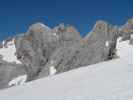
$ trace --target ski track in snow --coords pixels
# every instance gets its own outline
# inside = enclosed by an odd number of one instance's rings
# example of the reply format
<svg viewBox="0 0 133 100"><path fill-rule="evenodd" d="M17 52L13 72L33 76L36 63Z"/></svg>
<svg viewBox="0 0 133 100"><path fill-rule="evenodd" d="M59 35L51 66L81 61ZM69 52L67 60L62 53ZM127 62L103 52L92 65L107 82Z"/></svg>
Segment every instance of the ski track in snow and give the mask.
<svg viewBox="0 0 133 100"><path fill-rule="evenodd" d="M84 67L67 72L58 75L52 76L34 81L20 86L15 87L0 91L0 96L1 100L133 100L133 60L132 62L133 56L133 46L129 45L129 41L124 41L126 42L119 42L117 47L118 51L117 50L118 56L121 58L115 59L110 61Z"/></svg>

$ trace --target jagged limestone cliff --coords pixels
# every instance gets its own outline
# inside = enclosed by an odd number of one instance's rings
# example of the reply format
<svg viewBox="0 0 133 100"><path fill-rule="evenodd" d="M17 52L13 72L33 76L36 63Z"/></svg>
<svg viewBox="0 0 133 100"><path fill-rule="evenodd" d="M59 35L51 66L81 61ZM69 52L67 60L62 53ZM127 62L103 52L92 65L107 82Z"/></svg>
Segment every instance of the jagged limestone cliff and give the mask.
<svg viewBox="0 0 133 100"><path fill-rule="evenodd" d="M15 42L14 40L16 50L15 54L17 58L21 63L20 64L14 63L13 64L3 60L2 56L0 57L1 61L0 68L0 75L1 73L0 80L0 88L3 88L8 87L8 84L12 79L21 75L27 75L27 81L29 81L33 80L53 74L56 74L68 71L72 69L73 69L87 65L93 64L113 59L117 56L116 51L117 40L120 36L122 39L122 41L126 40L130 40L130 43L133 44L133 35L132 37L133 29L133 22L131 18L125 25L121 26L112 25L104 21L97 21L95 25L88 35L83 38L82 38L77 30L73 26L61 24L52 29L48 27L41 23L36 23L30 26L27 32L19 35L15 37ZM10 42L10 39L9 39L3 43L1 43L1 48L9 42ZM54 69L56 71L52 72L51 73L51 68L52 70ZM20 67L17 66L22 66ZM4 71L4 76L3 74Z"/></svg>

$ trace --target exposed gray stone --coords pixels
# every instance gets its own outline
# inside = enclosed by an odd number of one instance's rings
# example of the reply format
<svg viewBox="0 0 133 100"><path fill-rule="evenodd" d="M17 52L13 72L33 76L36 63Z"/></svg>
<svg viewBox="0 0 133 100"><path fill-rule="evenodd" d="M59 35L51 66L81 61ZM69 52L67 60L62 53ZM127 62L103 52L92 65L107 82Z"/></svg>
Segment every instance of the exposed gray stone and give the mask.
<svg viewBox="0 0 133 100"><path fill-rule="evenodd" d="M119 30L121 31L119 32L122 38L122 41L129 40L130 40L131 36L132 33L133 35L133 18L129 19L125 25L121 26Z"/></svg>
<svg viewBox="0 0 133 100"><path fill-rule="evenodd" d="M2 57L0 57L0 88L4 88L9 87L8 84L9 81L18 76L26 74L28 77L27 81L30 81L38 78L45 77L51 74L50 72L50 68L54 66L56 70L56 74L68 71L72 69L78 68L84 66L98 63L104 61L113 59L116 55L116 51L117 39L118 37L122 37L122 41L130 39L130 43L133 44L133 36L132 38L133 30L133 22L131 18L126 24L121 27L118 27L110 24L104 21L97 21L94 27L90 33L86 36L83 38L81 38L79 32L72 26L61 24L53 29L51 29L48 27L41 23L37 23L30 26L28 31L27 32L22 34L15 37L16 54L17 58L23 63L19 65L15 63L9 63L2 60ZM12 40L12 38L10 38L5 41L5 47L8 42Z"/></svg>
<svg viewBox="0 0 133 100"><path fill-rule="evenodd" d="M2 89L10 87L8 84L9 82L15 78L20 76L23 75L27 74L25 70L25 67L23 65L19 65L14 63L8 63L4 61L1 60L0 63L0 89Z"/></svg>
<svg viewBox="0 0 133 100"><path fill-rule="evenodd" d="M133 34L132 32L130 39L130 44L133 45Z"/></svg>
<svg viewBox="0 0 133 100"><path fill-rule="evenodd" d="M52 65L56 68L58 74L59 73L63 72L83 66L97 63L103 61L111 59L113 59L114 54L115 56L116 49L117 31L118 33L117 27L111 26L113 25L108 25L107 23L102 21L98 21L93 29L93 31L87 36L83 39L79 38L75 38L78 40L72 42L71 45L66 44L65 42L66 42L64 38L64 42L63 40L64 45L60 46L50 58L50 59L46 66L47 67L51 66L50 62L52 61L56 62ZM40 76L42 77L44 72L43 70ZM106 47L106 42L108 42L108 44ZM62 30L65 34L69 34L67 33L66 33ZM77 36L73 35L73 38ZM65 31L65 28L61 28L64 29ZM71 40L69 37L68 40L70 39Z"/></svg>
<svg viewBox="0 0 133 100"><path fill-rule="evenodd" d="M71 59L71 58L77 49L78 46L79 48L79 42L81 38L79 32L72 26L64 26L64 24L62 24L60 25L57 27L56 26L53 30L55 34L56 32L56 34L58 37L58 41L59 45L56 47L58 47L50 57L50 60L49 58L48 62L45 67L47 67L40 73L39 77L45 76L45 73L47 73L46 70L47 69L49 70L50 65L51 67L51 63L49 62L54 61L55 61L56 65L55 63L55 68L57 69L57 73L64 72L64 69L66 72L66 69L69 70L71 69L67 66L66 66L69 59ZM72 63L71 65L73 65Z"/></svg>
<svg viewBox="0 0 133 100"><path fill-rule="evenodd" d="M0 61L3 60L3 56L1 54L0 57Z"/></svg>
<svg viewBox="0 0 133 100"><path fill-rule="evenodd" d="M48 62L49 58L57 47L57 40L58 40L54 33L52 33L52 30L46 26L41 23L35 23L37 24L33 24L29 29L26 34L22 37L20 37L16 38L16 43L17 53L16 53L20 61L27 66L27 69L29 73L28 76L29 76L29 80L31 80L35 79L36 75L37 77L38 75L42 69L43 68L44 68L46 63Z"/></svg>
<svg viewBox="0 0 133 100"><path fill-rule="evenodd" d="M4 43L0 42L0 49L3 48L3 44Z"/></svg>

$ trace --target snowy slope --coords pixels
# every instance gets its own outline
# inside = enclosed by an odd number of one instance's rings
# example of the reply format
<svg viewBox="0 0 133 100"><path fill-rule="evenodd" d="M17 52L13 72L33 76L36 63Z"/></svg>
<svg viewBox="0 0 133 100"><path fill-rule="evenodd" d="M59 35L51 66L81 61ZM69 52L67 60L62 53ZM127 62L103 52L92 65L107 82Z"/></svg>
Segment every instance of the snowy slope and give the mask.
<svg viewBox="0 0 133 100"><path fill-rule="evenodd" d="M13 62L20 63L22 62L18 61L15 54L16 50L14 42L14 40L13 38L11 42L10 40L7 44L7 47L4 46L4 45L5 44L3 40L3 44L3 48L0 49L0 55L4 56L3 57L3 60L9 62Z"/></svg>
<svg viewBox="0 0 133 100"><path fill-rule="evenodd" d="M74 70L61 74L53 76L50 76L46 78L42 79L40 79L36 81L12 88L1 91L0 92L0 100L133 100L133 60L132 62L133 56L133 46L129 45L128 44L129 41L125 41L118 44L117 49L118 47L118 54L121 58L110 61L97 64L85 67L84 67Z"/></svg>

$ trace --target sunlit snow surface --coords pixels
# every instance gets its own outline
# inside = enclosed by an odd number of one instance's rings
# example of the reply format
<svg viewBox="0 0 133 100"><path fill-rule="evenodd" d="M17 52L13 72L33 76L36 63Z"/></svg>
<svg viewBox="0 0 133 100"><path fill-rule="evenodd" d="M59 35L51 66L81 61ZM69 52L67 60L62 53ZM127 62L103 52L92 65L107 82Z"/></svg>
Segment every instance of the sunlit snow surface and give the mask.
<svg viewBox="0 0 133 100"><path fill-rule="evenodd" d="M16 50L14 42L14 38L13 40L7 43L7 47L2 46L4 47L0 49L0 55L4 56L3 57L3 60L9 62L13 62L20 63L22 62L18 61L15 54Z"/></svg>
<svg viewBox="0 0 133 100"><path fill-rule="evenodd" d="M110 61L97 64L76 69L68 72L53 76L50 76L46 78L37 80L30 83L27 83L23 85L4 90L0 91L0 99L3 100L133 100L133 46L129 45L128 41L124 41L126 42L120 42L117 47L118 49L118 54L120 58Z"/></svg>

